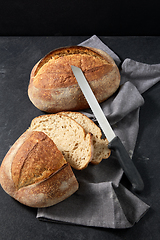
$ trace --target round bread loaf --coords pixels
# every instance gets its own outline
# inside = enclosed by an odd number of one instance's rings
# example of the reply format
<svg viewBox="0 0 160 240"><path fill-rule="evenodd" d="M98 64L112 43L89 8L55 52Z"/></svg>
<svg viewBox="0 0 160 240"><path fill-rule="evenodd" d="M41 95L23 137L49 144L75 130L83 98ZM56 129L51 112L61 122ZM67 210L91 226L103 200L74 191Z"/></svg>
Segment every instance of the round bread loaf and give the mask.
<svg viewBox="0 0 160 240"><path fill-rule="evenodd" d="M85 47L79 46L73 46L57 49L49 53L37 63L31 71L30 80L28 88L28 94L29 98L34 105L39 109L46 112L51 113L55 113L60 111L69 110L80 110L88 108L89 106L83 94L71 69L71 65L81 68L93 91L99 103L104 101L110 97L118 88L120 83L120 77L119 70L114 61L107 53L99 49Z"/></svg>
<svg viewBox="0 0 160 240"><path fill-rule="evenodd" d="M3 189L11 196L23 204L27 205L27 206L39 208L51 206L65 199L73 194L78 188L78 183L69 164L67 163L62 154L58 149L54 143L46 134L42 132L34 131L27 130L14 144L10 149L6 155L1 165L0 170L0 182Z"/></svg>

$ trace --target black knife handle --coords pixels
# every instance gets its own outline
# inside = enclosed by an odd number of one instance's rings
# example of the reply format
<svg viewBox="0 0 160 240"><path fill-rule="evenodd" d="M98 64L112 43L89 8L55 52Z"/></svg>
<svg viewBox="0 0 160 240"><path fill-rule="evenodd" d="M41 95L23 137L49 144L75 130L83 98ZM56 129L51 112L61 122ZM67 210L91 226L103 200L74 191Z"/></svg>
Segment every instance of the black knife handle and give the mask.
<svg viewBox="0 0 160 240"><path fill-rule="evenodd" d="M141 192L144 188L144 184L142 179L139 173L130 157L120 139L116 136L113 140L109 142L108 147L110 149L114 151L122 168L124 171L124 172L131 183L134 191L139 192Z"/></svg>

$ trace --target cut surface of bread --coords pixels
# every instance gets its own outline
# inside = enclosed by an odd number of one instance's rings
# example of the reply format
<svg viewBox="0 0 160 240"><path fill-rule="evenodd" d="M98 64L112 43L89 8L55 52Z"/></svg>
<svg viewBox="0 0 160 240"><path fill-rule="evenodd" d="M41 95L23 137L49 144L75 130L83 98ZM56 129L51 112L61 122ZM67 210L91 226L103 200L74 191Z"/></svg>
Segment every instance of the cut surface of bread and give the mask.
<svg viewBox="0 0 160 240"><path fill-rule="evenodd" d="M83 127L87 135L89 132L93 134L93 144L94 150L93 157L91 163L95 164L99 164L102 160L108 158L110 155L111 151L108 147L108 140L106 139L102 139L102 133L99 127L90 119L85 115L79 112L74 112L69 111L65 112L59 112L58 114L62 115L66 115L72 118L73 119Z"/></svg>
<svg viewBox="0 0 160 240"><path fill-rule="evenodd" d="M31 130L36 131L42 131L52 139L60 151L61 151L65 158L68 163L74 168L78 170L84 169L84 168L88 166L89 162L92 160L93 152L93 146L92 139L93 137L91 133L85 133L85 131L81 125L71 118L65 115L54 114L50 114L48 115L44 115L34 118L31 123L30 128Z"/></svg>

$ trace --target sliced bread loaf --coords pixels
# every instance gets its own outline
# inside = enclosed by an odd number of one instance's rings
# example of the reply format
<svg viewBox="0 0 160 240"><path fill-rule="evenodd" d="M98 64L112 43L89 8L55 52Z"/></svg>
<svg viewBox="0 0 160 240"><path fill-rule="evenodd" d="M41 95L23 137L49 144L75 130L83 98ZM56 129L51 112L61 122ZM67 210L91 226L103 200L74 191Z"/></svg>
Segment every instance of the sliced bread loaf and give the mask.
<svg viewBox="0 0 160 240"><path fill-rule="evenodd" d="M81 125L71 118L65 115L55 114L50 114L48 115L44 115L34 118L31 123L30 128L31 130L44 132L47 135L52 139L58 148L62 153L67 161L68 162L69 162L72 167L78 170L80 170L86 168L91 160L92 160L93 152L93 142L92 144L93 135L90 133L85 134L85 131Z"/></svg>
<svg viewBox="0 0 160 240"><path fill-rule="evenodd" d="M78 183L74 174L70 166L66 161L64 157L55 144L47 135L42 132L34 131L27 130L22 134L12 146L7 153L5 157L2 162L0 169L0 183L5 192L21 203L31 207L41 208L51 206L60 202L71 196L74 192L78 190Z"/></svg>
<svg viewBox="0 0 160 240"><path fill-rule="evenodd" d="M93 157L91 163L95 164L99 164L102 160L108 158L110 155L111 151L108 147L108 141L105 137L105 139L102 139L102 133L99 127L90 119L85 115L79 112L74 112L68 111L70 112L63 112L57 113L61 115L66 115L72 118L73 119L83 127L87 135L89 132L93 134L93 140L94 152Z"/></svg>

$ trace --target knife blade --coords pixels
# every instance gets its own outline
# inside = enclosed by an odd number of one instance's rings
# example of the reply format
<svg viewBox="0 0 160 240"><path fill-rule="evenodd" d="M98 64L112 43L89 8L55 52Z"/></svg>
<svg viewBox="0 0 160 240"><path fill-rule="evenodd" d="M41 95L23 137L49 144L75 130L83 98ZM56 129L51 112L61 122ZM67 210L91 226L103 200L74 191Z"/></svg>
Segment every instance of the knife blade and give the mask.
<svg viewBox="0 0 160 240"><path fill-rule="evenodd" d="M142 179L138 171L125 148L121 141L119 137L115 135L115 134L107 119L102 110L92 90L81 69L75 66L71 65L71 68L76 79L88 103L100 126L104 134L108 140L109 141L108 148L115 152L115 154L125 174L132 185L133 190L137 192L141 192L144 188L144 184Z"/></svg>

